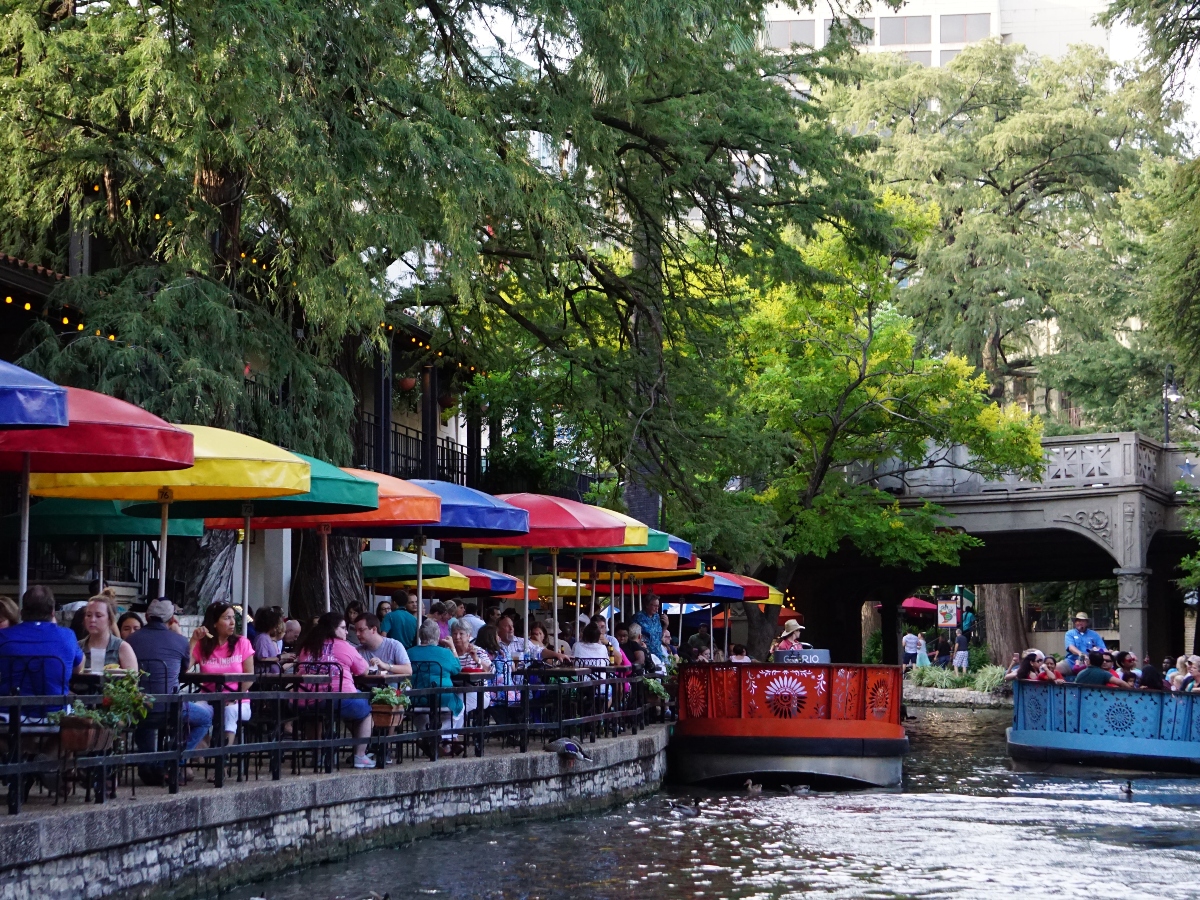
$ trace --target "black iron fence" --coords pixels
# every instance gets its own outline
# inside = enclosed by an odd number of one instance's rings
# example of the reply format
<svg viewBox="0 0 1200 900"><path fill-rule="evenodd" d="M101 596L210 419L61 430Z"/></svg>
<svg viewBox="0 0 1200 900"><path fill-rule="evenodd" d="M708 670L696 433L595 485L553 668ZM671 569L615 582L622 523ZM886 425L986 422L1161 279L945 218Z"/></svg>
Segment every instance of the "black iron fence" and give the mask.
<svg viewBox="0 0 1200 900"><path fill-rule="evenodd" d="M9 814L18 814L30 801L43 805L78 801L101 804L123 793L164 789L173 795L184 784L219 789L227 782L310 773L330 773L351 765L345 754L364 739L350 732L342 713L343 700L370 701L370 694L266 689L153 695L150 716L138 726L108 731L86 726L86 719L47 717L47 708L101 705L101 695L0 696L0 782L6 786ZM414 759L464 755L483 756L488 747L525 751L566 736L585 748L599 738L637 732L647 724L664 719L666 708L647 687L645 675L599 669L589 675L560 676L549 668L523 677L523 684L497 685L483 681L449 687L407 688L401 691L409 706L398 719L387 707L372 706L372 728L366 741L377 769ZM210 745L187 750L189 703L208 703L213 721ZM229 740L223 730L227 708L249 704L249 716L235 715L236 730Z"/></svg>
<svg viewBox="0 0 1200 900"><path fill-rule="evenodd" d="M356 464L362 468L404 478L424 478L424 444L421 432L400 424L392 424L385 447L379 448L378 420L375 414L363 412L359 414L355 445ZM437 477L442 480L465 485L467 476L467 449L447 436L437 442Z"/></svg>

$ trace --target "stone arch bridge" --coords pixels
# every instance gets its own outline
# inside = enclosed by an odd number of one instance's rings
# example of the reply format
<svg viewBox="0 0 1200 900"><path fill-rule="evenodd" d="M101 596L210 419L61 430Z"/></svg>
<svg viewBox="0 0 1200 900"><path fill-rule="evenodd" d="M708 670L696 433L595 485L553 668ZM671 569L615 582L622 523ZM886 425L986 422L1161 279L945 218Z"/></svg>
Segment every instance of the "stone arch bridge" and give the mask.
<svg viewBox="0 0 1200 900"><path fill-rule="evenodd" d="M882 476L878 483L905 503L935 502L948 512L947 524L981 538L983 546L964 553L958 566L929 566L919 572L880 566L854 551L842 551L825 559L803 559L789 588L808 626L807 639L835 650L835 658L858 658L861 603L873 599L883 602L886 610L915 587L924 584L1029 582L1117 578L1120 644L1157 657L1183 652L1183 595L1174 584L1180 559L1196 548L1182 528L1180 482L1193 485L1200 477L1200 456L1180 445L1160 443L1136 432L1045 438L1046 469L1040 481L1011 478L990 481L969 470L966 453L953 450L943 463L903 474Z"/></svg>

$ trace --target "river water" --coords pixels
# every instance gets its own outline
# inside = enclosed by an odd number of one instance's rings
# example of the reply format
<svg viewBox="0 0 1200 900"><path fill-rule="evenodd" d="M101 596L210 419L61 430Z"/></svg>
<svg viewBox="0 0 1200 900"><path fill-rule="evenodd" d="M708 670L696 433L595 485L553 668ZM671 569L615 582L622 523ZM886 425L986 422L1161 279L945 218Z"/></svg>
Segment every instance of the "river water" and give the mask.
<svg viewBox="0 0 1200 900"><path fill-rule="evenodd" d="M374 852L237 890L226 897L236 900L354 900L387 893L392 900L426 898L505 900L711 898L766 900L789 898L1012 898L1023 890L1047 897L1115 898L1129 900L1195 897L1200 873L1200 780L1134 777L1132 800L1120 794L1126 778L1098 771L1015 773L1005 755L1004 728L1011 720L1010 712L926 709L908 724L912 746L901 791L828 792L800 796L768 791L759 795L674 789L597 815L493 829L473 829Z"/></svg>

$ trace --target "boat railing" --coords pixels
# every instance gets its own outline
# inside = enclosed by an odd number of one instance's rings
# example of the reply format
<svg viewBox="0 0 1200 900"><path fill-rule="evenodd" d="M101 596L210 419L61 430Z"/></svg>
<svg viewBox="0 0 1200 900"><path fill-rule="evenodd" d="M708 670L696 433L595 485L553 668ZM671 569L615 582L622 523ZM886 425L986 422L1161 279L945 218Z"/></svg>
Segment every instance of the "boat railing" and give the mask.
<svg viewBox="0 0 1200 900"><path fill-rule="evenodd" d="M1018 681L1014 683L1014 731L1028 731L1086 735L1098 737L1200 742L1200 694L1125 689L1067 683L1050 683Z"/></svg>
<svg viewBox="0 0 1200 900"><path fill-rule="evenodd" d="M691 719L737 719L858 721L897 725L901 723L902 673L898 666L835 664L724 664L701 663L680 666L678 716L681 722Z"/></svg>

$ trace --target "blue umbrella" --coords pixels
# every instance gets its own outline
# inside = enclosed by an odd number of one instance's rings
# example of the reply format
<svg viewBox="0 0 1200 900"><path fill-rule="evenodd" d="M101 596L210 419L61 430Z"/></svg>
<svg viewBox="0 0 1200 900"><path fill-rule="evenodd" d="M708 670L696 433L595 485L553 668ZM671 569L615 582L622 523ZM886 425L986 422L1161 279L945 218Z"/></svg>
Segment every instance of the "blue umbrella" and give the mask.
<svg viewBox="0 0 1200 900"><path fill-rule="evenodd" d="M441 500L441 520L437 523L424 525L369 527L356 527L353 531L354 536L379 538L417 536L440 538L476 538L508 536L526 534L529 530L529 513L491 495L465 486L438 480L407 479L410 483L437 494Z"/></svg>
<svg viewBox="0 0 1200 900"><path fill-rule="evenodd" d="M678 556L680 562L690 562L693 557L693 549L690 543L672 534L668 534L668 539L669 549L675 552Z"/></svg>
<svg viewBox="0 0 1200 900"><path fill-rule="evenodd" d="M18 429L48 427L65 427L68 423L66 389L24 369L0 360L0 429Z"/></svg>

